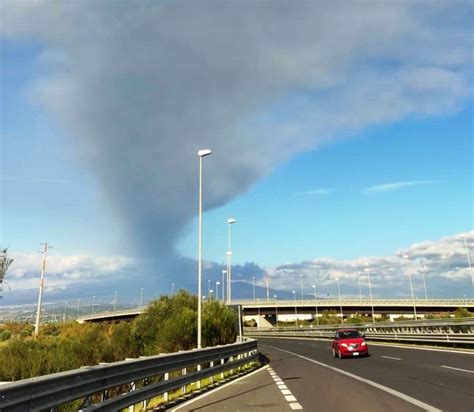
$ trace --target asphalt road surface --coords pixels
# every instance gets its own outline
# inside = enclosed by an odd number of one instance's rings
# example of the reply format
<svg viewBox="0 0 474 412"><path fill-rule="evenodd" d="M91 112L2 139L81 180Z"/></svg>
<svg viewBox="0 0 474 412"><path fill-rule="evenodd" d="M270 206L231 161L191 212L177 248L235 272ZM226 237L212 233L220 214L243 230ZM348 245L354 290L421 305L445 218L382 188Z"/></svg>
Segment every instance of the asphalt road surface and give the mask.
<svg viewBox="0 0 474 412"><path fill-rule="evenodd" d="M371 357L365 358L347 358L342 360L332 357L330 341L283 339L259 339L259 350L269 358L273 368L287 384L305 410L365 410L377 410L392 411L411 410L415 405L408 403L402 408L396 401L406 396L422 402L421 409L428 409L427 405L437 409L448 411L474 411L474 354L469 354L374 345L369 345ZM391 394L387 403L385 398L380 398L382 393L389 394L364 382L358 381L355 377L371 381L398 392L401 398ZM313 362L319 362L355 376L351 377Z"/></svg>
<svg viewBox="0 0 474 412"><path fill-rule="evenodd" d="M260 338L258 349L270 359L270 366L180 407L179 411L198 411L209 412L224 411L255 412L300 410L313 411L373 411L396 412L429 410L474 411L474 355L470 354L370 345L371 357L365 358L333 359L329 341Z"/></svg>

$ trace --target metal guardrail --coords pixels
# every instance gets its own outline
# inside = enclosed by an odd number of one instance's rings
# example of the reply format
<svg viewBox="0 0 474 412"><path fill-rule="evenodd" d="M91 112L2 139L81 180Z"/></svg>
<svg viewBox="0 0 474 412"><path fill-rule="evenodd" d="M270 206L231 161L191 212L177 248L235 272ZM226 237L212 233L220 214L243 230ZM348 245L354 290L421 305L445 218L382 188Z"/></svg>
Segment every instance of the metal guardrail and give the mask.
<svg viewBox="0 0 474 412"><path fill-rule="evenodd" d="M474 307L474 299L414 299L381 299L379 298L371 300L367 298L360 299L356 298L347 299L347 298L338 299L314 298L309 299L285 300L268 299L250 300L238 300L232 301L232 304L241 305L244 307L263 307L286 306L290 307L299 306L309 306L311 307L316 305L321 306L366 306L370 307L371 305L378 306L400 306L413 307L414 303L418 307L430 306L463 307Z"/></svg>
<svg viewBox="0 0 474 412"><path fill-rule="evenodd" d="M447 322L427 323L423 322L419 323L414 322L401 324L390 325L386 324L354 325L349 324L341 325L327 325L319 327L307 328L244 328L244 333L249 336L257 337L273 336L325 338L330 339L334 336L336 330L343 327L357 329L366 336L367 340L396 341L403 341L415 343L421 343L425 342L432 343L455 344L455 343L474 346L474 320L470 317L468 320L457 322Z"/></svg>
<svg viewBox="0 0 474 412"><path fill-rule="evenodd" d="M0 386L0 408L1 412L14 411L39 411L55 408L72 401L83 400L80 410L87 411L109 411L116 410L140 403L192 383L208 378L245 365L258 359L257 343L254 339L241 343L237 343L198 350L193 350L170 354L166 354L88 367L19 381ZM121 388L117 396L109 397L114 388ZM100 395L100 403L92 403L93 395Z"/></svg>

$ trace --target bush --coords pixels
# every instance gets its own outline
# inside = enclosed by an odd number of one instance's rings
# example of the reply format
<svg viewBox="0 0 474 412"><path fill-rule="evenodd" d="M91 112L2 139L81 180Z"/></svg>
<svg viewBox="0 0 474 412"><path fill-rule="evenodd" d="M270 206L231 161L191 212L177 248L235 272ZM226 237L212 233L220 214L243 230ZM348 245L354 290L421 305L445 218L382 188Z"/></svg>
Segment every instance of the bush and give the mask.
<svg viewBox="0 0 474 412"><path fill-rule="evenodd" d="M11 332L7 330L5 330L0 333L0 342L6 341L6 340L10 339L11 335Z"/></svg>
<svg viewBox="0 0 474 412"><path fill-rule="evenodd" d="M111 362L141 355L151 355L163 352L173 352L190 349L196 347L197 333L197 298L183 290L173 297L164 296L150 305L145 313L139 316L131 323L123 322L116 324L80 324L73 322L62 324L50 324L42 326L38 339L30 338L34 328L32 324L7 324L0 332L0 340L8 340L0 349L0 381L13 381L72 369L101 362ZM203 304L202 333L202 346L208 346L235 342L237 316L233 310L216 301Z"/></svg>
<svg viewBox="0 0 474 412"><path fill-rule="evenodd" d="M455 310L454 315L457 318L461 318L470 317L474 315L467 309L462 307L460 307Z"/></svg>

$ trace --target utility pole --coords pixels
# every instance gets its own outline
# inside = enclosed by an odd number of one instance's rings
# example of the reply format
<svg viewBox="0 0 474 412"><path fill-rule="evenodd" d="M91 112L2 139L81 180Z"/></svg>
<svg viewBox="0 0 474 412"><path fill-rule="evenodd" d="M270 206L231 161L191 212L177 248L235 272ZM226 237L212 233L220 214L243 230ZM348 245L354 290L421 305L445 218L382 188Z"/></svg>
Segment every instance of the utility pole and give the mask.
<svg viewBox="0 0 474 412"><path fill-rule="evenodd" d="M48 249L52 247L50 245L49 247L47 242L41 243L44 247L43 252L42 250L43 256L41 270L41 275L40 279L39 292L37 310L35 326L34 336L37 337L39 332L39 327L41 311L42 297L44 285L44 277L46 264L46 260L48 251Z"/></svg>

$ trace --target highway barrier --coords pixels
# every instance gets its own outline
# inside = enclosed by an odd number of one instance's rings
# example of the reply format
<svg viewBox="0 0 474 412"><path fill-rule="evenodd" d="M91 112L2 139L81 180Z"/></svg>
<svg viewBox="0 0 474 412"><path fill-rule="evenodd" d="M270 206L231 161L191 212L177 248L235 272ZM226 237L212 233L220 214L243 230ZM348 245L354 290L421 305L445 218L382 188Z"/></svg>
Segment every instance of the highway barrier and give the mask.
<svg viewBox="0 0 474 412"><path fill-rule="evenodd" d="M247 327L243 329L246 336L259 337L274 336L325 338L329 339L333 337L336 330L342 327L347 328L353 328L359 330L368 340L381 341L393 341L415 343L424 343L435 344L472 346L474 349L474 319L470 318L466 320L456 321L451 320L445 321L418 321L394 323L355 325L348 324L340 325L330 325L307 327L283 327L263 328Z"/></svg>
<svg viewBox="0 0 474 412"><path fill-rule="evenodd" d="M114 411L142 403L145 409L147 401L162 394L167 401L169 392L182 388L183 395L191 384L200 389L203 379L213 380L217 376L224 378L224 373L231 372L258 361L257 340L249 339L244 342L202 349L140 358L88 367L19 381L0 386L0 411L29 411L56 410L62 405L77 401L77 409L84 411Z"/></svg>

